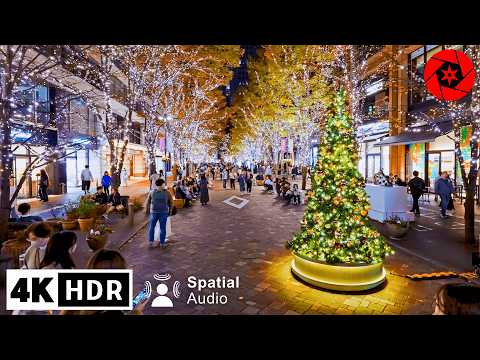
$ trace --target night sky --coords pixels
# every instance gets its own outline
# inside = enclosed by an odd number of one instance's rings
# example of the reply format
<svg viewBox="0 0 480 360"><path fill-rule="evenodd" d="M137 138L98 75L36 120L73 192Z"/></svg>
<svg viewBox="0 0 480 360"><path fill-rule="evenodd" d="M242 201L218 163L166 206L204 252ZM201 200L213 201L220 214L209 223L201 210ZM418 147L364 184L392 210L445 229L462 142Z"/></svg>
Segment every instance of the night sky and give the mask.
<svg viewBox="0 0 480 360"><path fill-rule="evenodd" d="M246 85L248 81L248 77L247 66L248 58L255 56L257 49L260 45L241 45L241 48L245 50L244 53L240 59L240 63L239 67L233 69L233 79L230 81L229 88L224 88L224 94L226 97L228 106L231 106L234 94L239 86Z"/></svg>

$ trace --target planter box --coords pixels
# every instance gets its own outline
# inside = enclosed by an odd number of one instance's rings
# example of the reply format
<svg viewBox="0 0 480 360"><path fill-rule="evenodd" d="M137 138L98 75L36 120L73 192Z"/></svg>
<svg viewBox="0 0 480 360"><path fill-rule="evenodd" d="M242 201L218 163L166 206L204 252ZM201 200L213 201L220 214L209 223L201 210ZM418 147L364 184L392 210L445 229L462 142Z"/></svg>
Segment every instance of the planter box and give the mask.
<svg viewBox="0 0 480 360"><path fill-rule="evenodd" d="M292 272L306 282L315 286L327 289L339 291L359 291L371 289L380 285L385 281L386 273L383 267L383 263L373 264L329 264L301 256L293 252L293 259L291 265Z"/></svg>

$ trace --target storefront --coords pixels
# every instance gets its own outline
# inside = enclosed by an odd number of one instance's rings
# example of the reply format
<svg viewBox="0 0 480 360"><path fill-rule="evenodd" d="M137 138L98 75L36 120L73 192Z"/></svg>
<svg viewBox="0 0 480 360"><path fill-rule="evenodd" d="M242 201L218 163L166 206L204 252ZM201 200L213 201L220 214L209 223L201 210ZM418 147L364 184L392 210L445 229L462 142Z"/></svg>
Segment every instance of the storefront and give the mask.
<svg viewBox="0 0 480 360"><path fill-rule="evenodd" d="M397 136L390 136L379 142L378 146L405 146L405 158L406 180L408 181L412 176L413 171L418 171L421 178L425 180L427 186L433 187L436 179L439 177L441 172L446 171L454 178L455 176L455 145L453 140L452 121L445 121L430 125L425 125L414 128Z"/></svg>
<svg viewBox="0 0 480 360"><path fill-rule="evenodd" d="M46 160L39 159L46 153L49 146L55 146L57 143L57 134L56 130L31 128L18 124L12 129L13 145L13 186L17 186L20 182L27 168L33 163L32 170L27 173L27 177L20 190L18 196L20 198L29 198L37 196L40 176L40 172L42 169L46 171L50 179L50 185L49 192L54 194L58 192L58 183L55 169L59 167L59 163L53 163L47 164ZM22 146L25 142L29 146Z"/></svg>
<svg viewBox="0 0 480 360"><path fill-rule="evenodd" d="M358 152L359 156L358 165L358 169L361 174L368 182L372 182L374 174L382 170L387 174L389 173L389 156L390 154L388 146L376 146L377 142L384 137L388 135L389 127L388 122L377 122L371 124L360 126L357 130L357 140L359 147Z"/></svg>

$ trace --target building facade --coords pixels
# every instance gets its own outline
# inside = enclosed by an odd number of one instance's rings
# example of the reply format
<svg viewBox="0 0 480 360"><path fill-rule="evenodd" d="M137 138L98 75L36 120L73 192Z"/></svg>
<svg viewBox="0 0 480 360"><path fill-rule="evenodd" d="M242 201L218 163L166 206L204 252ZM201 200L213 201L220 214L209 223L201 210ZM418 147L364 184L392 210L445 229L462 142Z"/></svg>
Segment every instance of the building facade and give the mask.
<svg viewBox="0 0 480 360"><path fill-rule="evenodd" d="M16 187L31 162L41 165L28 173L19 193L19 198L30 198L38 195L39 175L41 169L45 169L50 179L49 194L57 194L78 190L81 185L80 173L88 164L94 178L93 187L100 183L104 172L110 170L110 155L102 127L102 117L91 109L84 98L71 94L52 79L46 78L48 85L25 84L18 99L13 134L13 174L12 185ZM144 119L139 112L134 112L132 119L124 165L129 178L140 179L148 177L147 154L143 139ZM127 109L122 100L126 91L126 79L116 78L111 79L114 96L112 108L118 129L125 125ZM65 68L57 71L68 74L69 78L74 79L76 87L96 86L94 81L88 81ZM53 149L62 147L62 152L56 160L43 163L37 160ZM157 149L157 168L165 169L165 146ZM39 47L38 53L48 55L48 48ZM125 144L121 138L116 143L119 149Z"/></svg>
<svg viewBox="0 0 480 360"><path fill-rule="evenodd" d="M410 179L415 169L431 188L442 170L448 172L458 185L462 182L455 153L453 122L441 109L442 105L427 91L422 80L424 67L427 61L436 53L444 49L466 50L463 45L398 45L381 47L369 57L367 74L364 80L366 95L363 107L364 120L357 133L360 150L359 170L369 182L374 174L381 168L385 174L397 175L406 180ZM464 152L468 163L469 155L467 149L471 133L466 118L461 129L461 144L465 148ZM470 100L468 95L462 101L467 104Z"/></svg>

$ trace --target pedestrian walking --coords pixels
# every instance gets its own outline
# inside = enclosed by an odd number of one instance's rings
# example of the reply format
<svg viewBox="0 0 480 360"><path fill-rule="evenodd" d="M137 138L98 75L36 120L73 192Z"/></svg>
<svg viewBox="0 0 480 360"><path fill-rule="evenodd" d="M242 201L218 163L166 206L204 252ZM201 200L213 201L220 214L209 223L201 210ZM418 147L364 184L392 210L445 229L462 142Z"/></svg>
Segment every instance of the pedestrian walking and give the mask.
<svg viewBox="0 0 480 360"><path fill-rule="evenodd" d="M410 211L415 213L415 215L420 215L420 210L418 201L421 196L426 188L425 181L419 177L419 172L415 170L414 172L413 170L413 178L408 182L407 186L409 187L411 195L412 195L413 203L412 208Z"/></svg>
<svg viewBox="0 0 480 360"><path fill-rule="evenodd" d="M225 167L222 172L222 178L223 184L223 188L226 189L226 186L229 179L229 173L227 169L225 168L227 167Z"/></svg>
<svg viewBox="0 0 480 360"><path fill-rule="evenodd" d="M229 175L230 183L230 189L235 189L235 182L237 178L237 174L232 170L230 176Z"/></svg>
<svg viewBox="0 0 480 360"><path fill-rule="evenodd" d="M166 227L168 217L171 213L173 205L173 200L171 194L165 189L164 184L165 183L163 179L158 179L156 182L156 189L150 192L147 197L145 209L146 213L150 213L149 226L149 246L154 247L155 227L158 221L160 224L160 238L159 245L163 248L165 247Z"/></svg>
<svg viewBox="0 0 480 360"><path fill-rule="evenodd" d="M108 197L110 194L109 187L110 189L111 182L111 178L109 175L108 171L105 171L105 172L102 178L102 184L104 192Z"/></svg>
<svg viewBox="0 0 480 360"><path fill-rule="evenodd" d="M200 191L200 201L202 206L207 204L209 201L208 181L208 180L205 175L206 174L201 174L200 179L200 185L199 183Z"/></svg>
<svg viewBox="0 0 480 360"><path fill-rule="evenodd" d="M46 202L48 202L48 192L49 182L49 178L45 170L41 168L40 172L40 176L39 193L41 201Z"/></svg>
<svg viewBox="0 0 480 360"><path fill-rule="evenodd" d="M90 186L92 181L93 181L93 176L89 168L89 165L85 165L85 168L83 169L81 173L82 189L83 190L85 194L89 193Z"/></svg>
<svg viewBox="0 0 480 360"><path fill-rule="evenodd" d="M448 174L445 170L441 175L436 181L435 186L435 191L439 196L441 200L440 207L441 205L441 218L448 218L446 212L452 195L454 191L453 185L448 179Z"/></svg>
<svg viewBox="0 0 480 360"><path fill-rule="evenodd" d="M122 185L126 187L128 184L128 174L125 168L123 168L122 171Z"/></svg>
<svg viewBox="0 0 480 360"><path fill-rule="evenodd" d="M246 180L245 179L246 183L247 193L251 193L253 181L253 174L251 173L247 173Z"/></svg>

